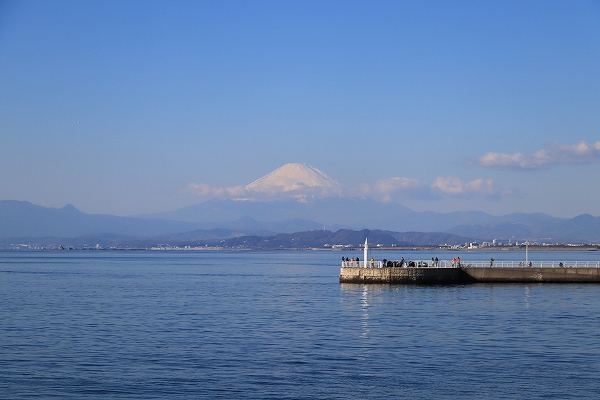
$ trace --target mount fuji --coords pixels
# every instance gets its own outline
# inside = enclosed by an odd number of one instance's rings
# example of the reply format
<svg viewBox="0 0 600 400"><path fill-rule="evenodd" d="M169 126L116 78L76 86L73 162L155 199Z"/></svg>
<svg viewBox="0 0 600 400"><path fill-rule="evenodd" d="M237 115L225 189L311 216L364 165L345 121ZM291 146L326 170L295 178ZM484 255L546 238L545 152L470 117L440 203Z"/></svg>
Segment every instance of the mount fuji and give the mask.
<svg viewBox="0 0 600 400"><path fill-rule="evenodd" d="M271 199L276 198L294 198L304 202L309 198L319 198L340 196L342 188L340 184L318 169L306 164L290 163L284 165L264 176L245 186L246 193L256 196L266 196Z"/></svg>
<svg viewBox="0 0 600 400"><path fill-rule="evenodd" d="M340 184L318 169L307 164L289 163L280 167L246 186L247 190L261 191L270 188L279 188L284 191L300 190L304 188L312 188L317 187L321 188L334 189L340 188Z"/></svg>
<svg viewBox="0 0 600 400"><path fill-rule="evenodd" d="M305 164L289 163L244 186L244 196L208 200L199 204L186 207L174 211L143 216L147 218L158 218L179 221L202 223L205 228L228 227L234 226L236 221L250 219L272 224L284 222L291 228L294 220L304 227L311 226L317 229L322 226L354 229L375 228L399 231L439 231L449 229L458 225L491 222L495 217L481 212L460 212L444 214L429 212L416 212L395 202L384 203L369 199L346 197L342 185L317 168Z"/></svg>

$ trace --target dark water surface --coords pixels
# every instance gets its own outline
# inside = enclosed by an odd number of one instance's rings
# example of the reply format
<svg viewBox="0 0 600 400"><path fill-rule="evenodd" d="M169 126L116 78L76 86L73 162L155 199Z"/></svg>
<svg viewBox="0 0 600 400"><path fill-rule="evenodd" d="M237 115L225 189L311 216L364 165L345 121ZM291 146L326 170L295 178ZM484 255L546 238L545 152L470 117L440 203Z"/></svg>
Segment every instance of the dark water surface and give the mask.
<svg viewBox="0 0 600 400"><path fill-rule="evenodd" d="M380 399L385 398L436 399L595 399L600 397L600 284L505 284L433 287L338 284L341 252L315 251L247 252L53 251L45 252L0 252L0 398L120 399L272 398L277 399ZM530 253L530 258L598 259L598 253ZM510 259L515 254L492 253L495 260ZM490 252L470 258L489 259ZM454 253L436 254L442 258L453 258ZM428 259L432 255L423 253L412 257Z"/></svg>

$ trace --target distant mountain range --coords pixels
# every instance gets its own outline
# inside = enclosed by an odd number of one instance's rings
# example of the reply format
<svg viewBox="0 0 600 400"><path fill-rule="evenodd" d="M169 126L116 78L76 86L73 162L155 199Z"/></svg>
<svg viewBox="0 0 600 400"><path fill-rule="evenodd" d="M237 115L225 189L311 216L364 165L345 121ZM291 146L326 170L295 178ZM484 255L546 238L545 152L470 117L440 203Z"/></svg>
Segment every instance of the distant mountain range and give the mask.
<svg viewBox="0 0 600 400"><path fill-rule="evenodd" d="M67 243L78 247L91 246L101 242L103 247L146 247L162 244L199 246L197 245L237 247L245 246L266 248L314 246L341 244L357 245L362 243L351 238L351 232L365 232L365 229L353 230L334 225L329 226L303 219L262 222L249 217L243 217L233 221L194 222L176 221L165 219L141 218L85 214L70 206L57 209L43 207L20 201L0 201L0 247L4 248L16 243L27 243L43 245ZM443 231L434 229L413 231L379 230L370 230L369 241L389 246L459 244L467 242L497 239L506 243L511 237L520 242L527 239L550 243L600 243L600 218L584 215L569 219L559 219L540 214L514 214L502 217L484 216L485 223L457 225ZM438 219L460 219L460 213L451 215L439 214ZM211 201L206 206L210 208L219 203ZM435 213L425 213L428 218L435 217ZM231 205L229 201L223 201L220 206Z"/></svg>
<svg viewBox="0 0 600 400"><path fill-rule="evenodd" d="M58 209L39 206L23 201L1 200L0 205L0 237L28 237L55 236L70 237L91 234L110 233L134 236L138 235L149 236L168 233L189 231L198 228L198 224L179 221L168 221L156 219L146 219L105 215L84 214L71 205Z"/></svg>
<svg viewBox="0 0 600 400"><path fill-rule="evenodd" d="M416 212L396 203L382 203L374 200L350 198L343 195L341 185L317 169L303 164L288 164L245 186L241 197L214 199L173 211L133 217L87 214L70 205L58 209L39 206L24 201L0 200L0 237L3 243L31 238L80 238L87 242L94 242L96 238L112 243L186 242L190 243L213 240L226 240L233 246L237 238L253 236L257 238L308 231L356 231L385 232L399 244L403 242L413 244L441 244L460 240L489 241L496 239L506 243L511 239L519 241L530 240L551 243L600 243L600 218L585 214L569 219L553 217L545 214L513 214L502 216L494 216L481 212L454 212L448 213ZM399 232L436 233L424 236L416 243L414 234L411 240L402 240L398 235L407 235ZM323 236L323 240L335 244L335 238Z"/></svg>

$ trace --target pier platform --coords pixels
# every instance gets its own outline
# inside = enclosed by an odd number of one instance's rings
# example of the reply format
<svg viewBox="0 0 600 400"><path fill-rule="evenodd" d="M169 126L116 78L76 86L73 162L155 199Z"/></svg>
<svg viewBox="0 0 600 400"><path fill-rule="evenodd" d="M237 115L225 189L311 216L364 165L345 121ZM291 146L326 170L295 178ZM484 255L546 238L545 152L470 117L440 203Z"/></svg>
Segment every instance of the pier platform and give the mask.
<svg viewBox="0 0 600 400"><path fill-rule="evenodd" d="M399 284L457 284L480 283L534 283L538 282L559 283L600 283L600 268L595 266L589 267L477 267L470 266L432 267L382 267L378 268L364 267L342 266L340 273L340 283L376 283Z"/></svg>
<svg viewBox="0 0 600 400"><path fill-rule="evenodd" d="M565 261L540 261L530 262L526 254L525 262L505 261L498 262L492 258L487 261L461 261L460 257L453 258L452 261L435 259L427 260L407 260L403 258L399 261L383 260L378 262L369 256L368 240L366 238L363 249L363 260L342 258L342 264L340 272L340 283L362 283L438 285L480 283L537 283L541 282L558 283L600 283L600 262L586 261L577 261L573 262Z"/></svg>

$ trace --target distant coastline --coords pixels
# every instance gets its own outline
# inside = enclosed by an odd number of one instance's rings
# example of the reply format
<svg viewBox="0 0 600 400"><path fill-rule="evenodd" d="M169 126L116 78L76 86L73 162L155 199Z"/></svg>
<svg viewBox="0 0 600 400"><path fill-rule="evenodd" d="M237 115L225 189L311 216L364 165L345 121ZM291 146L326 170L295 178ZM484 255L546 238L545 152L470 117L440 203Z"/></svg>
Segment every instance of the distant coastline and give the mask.
<svg viewBox="0 0 600 400"><path fill-rule="evenodd" d="M23 245L0 249L2 251L324 251L339 252L362 251L362 246L354 246L342 248L320 247L285 247L275 248L253 247L230 247L208 246L170 246L158 247L154 246L150 247L110 247L106 248L100 247L27 247ZM525 246L495 247L485 247L468 249L466 248L459 249L449 248L442 246L379 246L370 249L373 251L391 251L396 252L419 251L440 251L452 253L471 253L502 252L521 252L525 251ZM558 252L563 251L600 251L600 246L596 245L549 245L545 246L529 246L528 251L531 252L554 251Z"/></svg>

